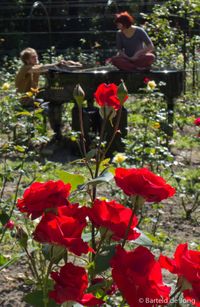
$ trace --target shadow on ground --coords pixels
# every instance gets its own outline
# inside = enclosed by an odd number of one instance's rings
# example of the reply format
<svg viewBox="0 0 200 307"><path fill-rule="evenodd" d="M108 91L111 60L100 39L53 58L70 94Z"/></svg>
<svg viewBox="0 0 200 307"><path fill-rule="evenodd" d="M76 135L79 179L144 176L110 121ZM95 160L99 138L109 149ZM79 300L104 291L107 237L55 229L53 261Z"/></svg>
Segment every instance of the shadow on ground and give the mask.
<svg viewBox="0 0 200 307"><path fill-rule="evenodd" d="M73 141L72 141L68 138L62 138L61 140L57 141L51 141L44 145L40 152L42 160L43 159L47 159L47 160L61 163L65 163L73 161L78 159L81 158L81 155L79 147L77 143Z"/></svg>

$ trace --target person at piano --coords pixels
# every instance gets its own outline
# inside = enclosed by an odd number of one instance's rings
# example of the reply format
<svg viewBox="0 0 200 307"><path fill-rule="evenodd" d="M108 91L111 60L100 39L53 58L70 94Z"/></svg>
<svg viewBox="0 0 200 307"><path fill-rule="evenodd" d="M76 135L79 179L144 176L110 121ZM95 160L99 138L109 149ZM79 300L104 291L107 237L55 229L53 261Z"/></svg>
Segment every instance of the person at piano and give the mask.
<svg viewBox="0 0 200 307"><path fill-rule="evenodd" d="M43 107L47 109L48 116L51 128L52 128L55 134L55 140L58 140L62 138L61 132L62 110L62 106L50 103L47 108L47 103L44 103L40 91L39 92L38 98L34 99L25 93L31 92L31 89L38 89L39 83L39 78L41 74L47 72L51 68L59 66L70 67L81 67L82 65L78 62L71 61L71 60L67 61L63 60L57 63L51 64L39 64L37 51L32 48L26 48L20 52L20 57L23 64L20 68L16 75L15 80L16 93L22 94L20 101L24 108L34 108L34 102L37 101L41 103L41 107Z"/></svg>
<svg viewBox="0 0 200 307"><path fill-rule="evenodd" d="M20 54L20 58L23 64L20 68L16 75L15 80L15 85L17 93L19 93L23 94L28 92L31 91L31 88L35 89L38 88L39 82L39 78L40 74L47 72L50 68L54 68L58 66L61 67L61 66L68 67L82 67L82 64L78 62L75 62L71 60L66 61L62 60L59 62L51 64L40 64L38 60L38 55L36 50L32 48L27 48L23 50L22 50ZM25 107L31 104L31 100L27 101L23 101L23 98L22 100L22 104L23 102Z"/></svg>
<svg viewBox="0 0 200 307"><path fill-rule="evenodd" d="M115 22L118 29L116 36L116 43L118 51L117 55L111 58L111 63L115 66L121 70L127 71L142 70L146 70L150 68L155 59L155 55L153 54L154 46L150 38L144 29L140 27L134 25L134 18L126 11L115 15Z"/></svg>

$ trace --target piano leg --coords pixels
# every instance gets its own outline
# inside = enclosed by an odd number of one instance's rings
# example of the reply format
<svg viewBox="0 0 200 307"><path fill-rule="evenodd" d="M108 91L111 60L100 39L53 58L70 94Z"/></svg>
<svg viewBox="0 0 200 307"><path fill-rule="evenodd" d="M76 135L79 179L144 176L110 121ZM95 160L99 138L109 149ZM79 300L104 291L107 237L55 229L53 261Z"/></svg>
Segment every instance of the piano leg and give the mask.
<svg viewBox="0 0 200 307"><path fill-rule="evenodd" d="M168 119L167 117L168 125L167 134L169 137L173 137L173 129L174 113L174 107L175 99L171 97L167 96L166 98L167 104L167 115Z"/></svg>
<svg viewBox="0 0 200 307"><path fill-rule="evenodd" d="M55 134L55 138L56 140L60 140L62 137L61 127L62 123L62 104L56 104L53 102L51 102L49 106L49 111L48 116L50 124L51 127Z"/></svg>
<svg viewBox="0 0 200 307"><path fill-rule="evenodd" d="M99 133L100 129L100 121L101 121L98 108L93 106L94 107L89 106L91 107L86 107L82 109L83 126L84 130L86 146L87 150L89 150L89 147L92 141L92 135L96 135ZM80 131L79 112L78 107L75 105L72 110L72 129L75 131Z"/></svg>

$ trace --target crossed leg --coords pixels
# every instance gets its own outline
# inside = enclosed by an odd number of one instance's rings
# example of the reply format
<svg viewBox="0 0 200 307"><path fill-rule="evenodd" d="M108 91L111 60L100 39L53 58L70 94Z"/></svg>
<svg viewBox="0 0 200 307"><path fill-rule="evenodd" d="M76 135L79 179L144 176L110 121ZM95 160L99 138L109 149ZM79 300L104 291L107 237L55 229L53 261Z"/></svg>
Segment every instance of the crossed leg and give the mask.
<svg viewBox="0 0 200 307"><path fill-rule="evenodd" d="M131 60L126 58L121 55L115 56L111 59L112 64L121 70L128 71L133 71L133 70L142 68L143 69L148 68L151 66L155 59L155 55L152 53L147 53L139 57L135 60Z"/></svg>

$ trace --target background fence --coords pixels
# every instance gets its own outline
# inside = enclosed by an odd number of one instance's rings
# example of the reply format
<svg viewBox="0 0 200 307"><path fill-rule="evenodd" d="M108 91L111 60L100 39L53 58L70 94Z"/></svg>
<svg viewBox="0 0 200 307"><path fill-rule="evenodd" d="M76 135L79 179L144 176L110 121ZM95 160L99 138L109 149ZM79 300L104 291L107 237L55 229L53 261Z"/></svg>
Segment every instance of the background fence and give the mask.
<svg viewBox="0 0 200 307"><path fill-rule="evenodd" d="M100 60L113 55L115 51L115 43L116 27L114 23L114 15L118 12L126 10L135 16L137 24L141 25L148 24L146 28L154 41L156 47L157 63L159 67L173 66L187 70L192 72L192 79L193 87L199 83L198 70L199 72L200 44L200 4L199 0L171 0L167 1L139 0L52 0L45 1L19 0L3 1L0 2L0 60L3 60L5 56L19 56L19 52L24 48L29 46L34 48L40 53L42 53L54 45L56 54L66 54L68 50L74 59L76 59L76 55L82 53L93 54L97 54ZM176 59L179 55L183 55L183 60L180 65L176 63ZM151 19L147 18L151 15ZM154 10L158 7L157 11Z"/></svg>
<svg viewBox="0 0 200 307"><path fill-rule="evenodd" d="M113 21L115 13L125 10L127 10L133 14L138 22L142 21L141 12L150 12L154 3L163 3L160 1L156 2L146 1L103 0L90 0L84 1L80 0L72 1L56 1L58 0L40 1L11 0L0 2L0 54L1 58L4 54L15 55L19 53L19 51L25 47L30 46L42 52L54 45L58 53L63 53L68 48L81 48L87 52L100 48L108 51L115 46L115 36L116 28Z"/></svg>

